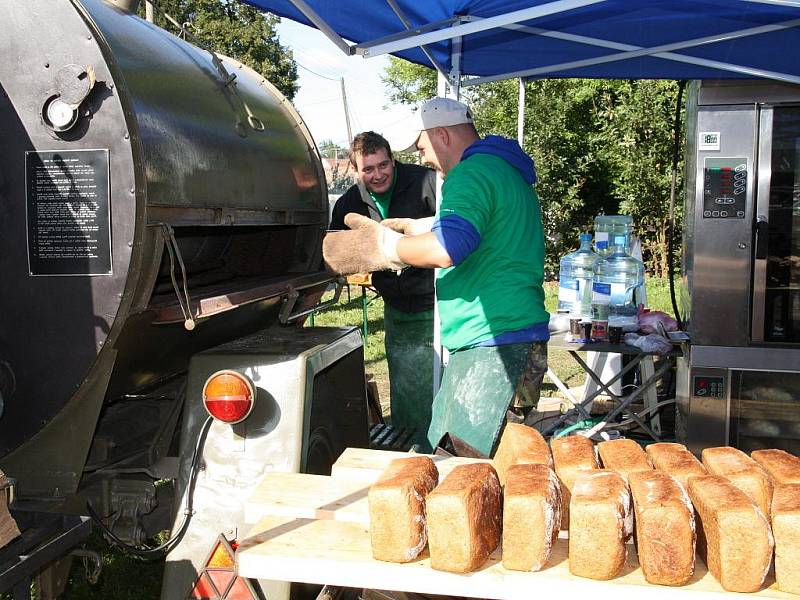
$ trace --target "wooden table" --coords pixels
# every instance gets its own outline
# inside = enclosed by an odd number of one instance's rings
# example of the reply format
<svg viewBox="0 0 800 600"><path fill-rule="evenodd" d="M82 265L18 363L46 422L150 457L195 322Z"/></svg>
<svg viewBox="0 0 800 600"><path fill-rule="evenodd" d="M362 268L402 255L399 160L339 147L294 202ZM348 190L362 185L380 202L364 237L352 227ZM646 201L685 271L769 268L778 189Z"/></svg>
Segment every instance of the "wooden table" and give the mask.
<svg viewBox="0 0 800 600"><path fill-rule="evenodd" d="M536 597L571 598L579 596L595 599L638 600L656 598L715 598L731 600L737 595L723 590L698 558L694 577L688 585L678 588L651 585L644 580L632 542L628 547L628 557L622 574L610 581L596 581L572 576L568 570L567 539L557 540L550 562L542 571L533 573L510 571L503 568L499 548L481 569L467 575L431 570L427 553L411 563L397 564L373 560L371 555L366 497L369 486L389 461L406 453L348 449L336 463L331 477L303 476L274 478L262 486L252 499L248 516L259 519L247 538L241 542L236 556L238 575L249 577L363 588L500 599L526 599ZM796 596L777 590L771 573L762 590L748 597L798 600ZM456 466L475 459L435 457L441 475Z"/></svg>

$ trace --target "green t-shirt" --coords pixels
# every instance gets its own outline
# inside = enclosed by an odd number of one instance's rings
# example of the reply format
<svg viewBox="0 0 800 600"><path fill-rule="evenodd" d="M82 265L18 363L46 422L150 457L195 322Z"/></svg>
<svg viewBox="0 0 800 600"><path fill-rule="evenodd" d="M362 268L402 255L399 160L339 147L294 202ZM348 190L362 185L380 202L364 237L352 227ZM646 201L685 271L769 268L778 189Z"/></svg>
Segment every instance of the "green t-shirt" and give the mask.
<svg viewBox="0 0 800 600"><path fill-rule="evenodd" d="M440 312L442 344L451 351L470 347L507 332L517 331L550 320L544 305L543 277L544 273L544 239L541 220L541 210L537 194L516 169L500 157L487 154L475 154L462 161L448 173L443 184L440 217L452 214L458 215L473 225L482 238L478 246L461 264L439 270L436 282L437 298Z"/></svg>
<svg viewBox="0 0 800 600"><path fill-rule="evenodd" d="M381 194L376 194L368 190L370 196L373 200L382 218L385 219L388 217L389 207L396 182L397 176L397 169L395 165L391 186L387 191Z"/></svg>

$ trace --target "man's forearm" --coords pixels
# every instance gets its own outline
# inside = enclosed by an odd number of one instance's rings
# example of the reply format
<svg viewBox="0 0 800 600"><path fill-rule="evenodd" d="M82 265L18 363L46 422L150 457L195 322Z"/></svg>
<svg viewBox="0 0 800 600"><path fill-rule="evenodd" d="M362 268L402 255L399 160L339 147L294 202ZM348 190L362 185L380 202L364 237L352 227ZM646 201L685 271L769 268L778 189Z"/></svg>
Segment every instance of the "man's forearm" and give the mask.
<svg viewBox="0 0 800 600"><path fill-rule="evenodd" d="M433 233L427 233L420 235L406 236L398 240L397 245L397 253L402 261L409 265L422 268L443 268L452 266L452 260L444 248L439 242Z"/></svg>

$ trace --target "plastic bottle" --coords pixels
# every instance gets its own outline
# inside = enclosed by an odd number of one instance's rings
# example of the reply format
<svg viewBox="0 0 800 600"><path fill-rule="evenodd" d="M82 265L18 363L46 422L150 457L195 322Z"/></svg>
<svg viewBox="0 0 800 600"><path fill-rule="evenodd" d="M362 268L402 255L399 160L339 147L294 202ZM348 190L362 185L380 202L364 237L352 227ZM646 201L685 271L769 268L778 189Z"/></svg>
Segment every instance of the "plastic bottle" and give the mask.
<svg viewBox="0 0 800 600"><path fill-rule="evenodd" d="M626 331L634 331L638 329L637 306L634 291L644 283L644 265L641 261L629 255L626 250L627 239L623 234L613 237L614 244L609 255L596 263L592 292L592 318L602 320L602 313L606 311L608 326L621 326Z"/></svg>
<svg viewBox="0 0 800 600"><path fill-rule="evenodd" d="M633 218L627 215L600 215L595 218L595 244L598 254L604 258L610 255L611 247L616 237L620 236L624 236L625 240L624 245L627 253L631 253L631 238L633 226ZM601 241L608 241L608 249L605 254L600 254L597 244Z"/></svg>
<svg viewBox="0 0 800 600"><path fill-rule="evenodd" d="M577 251L567 254L561 259L560 264L558 307L559 311L569 311L570 317L591 319L591 292L594 273L594 266L600 257L591 250L592 234L585 233L580 235L580 247Z"/></svg>

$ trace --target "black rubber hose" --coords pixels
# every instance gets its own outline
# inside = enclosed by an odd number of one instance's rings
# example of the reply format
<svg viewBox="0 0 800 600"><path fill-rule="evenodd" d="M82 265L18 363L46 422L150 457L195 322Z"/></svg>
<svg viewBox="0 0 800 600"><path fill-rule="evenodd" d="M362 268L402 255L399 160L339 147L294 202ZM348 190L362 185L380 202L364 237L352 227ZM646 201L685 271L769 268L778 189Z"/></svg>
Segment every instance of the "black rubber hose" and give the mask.
<svg viewBox="0 0 800 600"><path fill-rule="evenodd" d="M177 531L167 541L156 547L140 547L129 544L120 538L108 528L93 508L87 501L87 508L90 515L108 538L125 552L147 558L161 558L170 552L181 540L188 529L193 513L193 494L198 472L199 457L213 419L209 416L203 424L196 443L192 457L187 495L186 507L183 512L183 519Z"/></svg>
<svg viewBox="0 0 800 600"><path fill-rule="evenodd" d="M668 245L668 270L670 297L675 316L679 329L683 331L683 324L676 300L674 278L674 239L675 217L675 199L677 180L677 173L681 147L681 124L682 102L686 81L681 79L678 83L678 91L674 119L674 138L669 212Z"/></svg>

